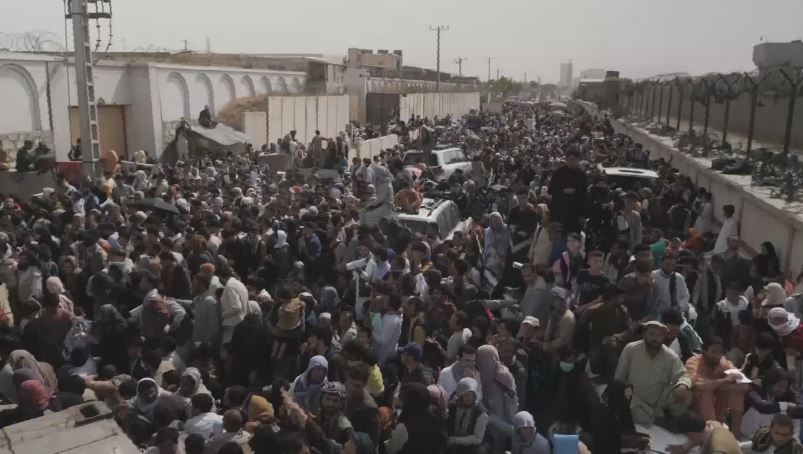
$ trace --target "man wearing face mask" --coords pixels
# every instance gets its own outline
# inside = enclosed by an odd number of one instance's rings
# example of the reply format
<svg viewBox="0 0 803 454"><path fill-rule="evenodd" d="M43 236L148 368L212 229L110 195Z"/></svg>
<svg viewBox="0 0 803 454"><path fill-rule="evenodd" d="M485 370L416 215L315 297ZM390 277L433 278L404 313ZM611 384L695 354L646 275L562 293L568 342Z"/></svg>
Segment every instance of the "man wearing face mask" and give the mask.
<svg viewBox="0 0 803 454"><path fill-rule="evenodd" d="M564 346L558 351L559 363L559 369L554 376L554 380L549 393L552 397L546 401L546 410L536 415L539 427L551 427L555 422L564 421L575 421L583 430L588 431L591 427L591 417L599 403L599 399L596 393L594 386L586 372L586 356L579 354L570 346Z"/></svg>

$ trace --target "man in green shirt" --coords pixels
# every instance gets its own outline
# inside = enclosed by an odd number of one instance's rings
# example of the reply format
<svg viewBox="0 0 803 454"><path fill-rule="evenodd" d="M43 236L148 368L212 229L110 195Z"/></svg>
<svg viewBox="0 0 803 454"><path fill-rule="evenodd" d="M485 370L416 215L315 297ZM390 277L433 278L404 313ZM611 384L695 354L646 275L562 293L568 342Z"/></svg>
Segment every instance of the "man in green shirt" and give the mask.
<svg viewBox="0 0 803 454"><path fill-rule="evenodd" d="M615 378L633 386L633 397L630 405L634 423L649 426L654 425L656 418L677 417L686 413L692 399L691 380L680 358L670 349L664 345L664 338L668 329L658 321L651 321L644 324L643 340L631 342L624 348L615 373Z"/></svg>

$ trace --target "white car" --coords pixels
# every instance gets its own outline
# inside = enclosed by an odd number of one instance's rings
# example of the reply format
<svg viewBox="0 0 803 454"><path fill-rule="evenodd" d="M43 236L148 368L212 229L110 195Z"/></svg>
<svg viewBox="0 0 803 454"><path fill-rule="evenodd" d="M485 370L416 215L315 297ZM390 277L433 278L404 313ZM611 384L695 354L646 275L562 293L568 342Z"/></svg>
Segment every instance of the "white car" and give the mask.
<svg viewBox="0 0 803 454"><path fill-rule="evenodd" d="M466 156L462 149L457 147L450 147L452 148L436 149L432 150L429 163L425 163L436 177L437 180L447 180L458 168L462 171L464 175L470 175L472 168L471 162ZM404 167L417 169L414 164L422 163L423 159L423 152L418 150L411 150L404 154Z"/></svg>
<svg viewBox="0 0 803 454"><path fill-rule="evenodd" d="M462 219L461 212L455 203L449 200L440 200L424 198L420 209L417 214L411 214L400 212L394 212L389 219L398 220L403 226L407 227L415 233L426 234L437 228L438 235L441 240L451 239L455 232L459 232L468 233L472 226L473 222L473 218Z"/></svg>

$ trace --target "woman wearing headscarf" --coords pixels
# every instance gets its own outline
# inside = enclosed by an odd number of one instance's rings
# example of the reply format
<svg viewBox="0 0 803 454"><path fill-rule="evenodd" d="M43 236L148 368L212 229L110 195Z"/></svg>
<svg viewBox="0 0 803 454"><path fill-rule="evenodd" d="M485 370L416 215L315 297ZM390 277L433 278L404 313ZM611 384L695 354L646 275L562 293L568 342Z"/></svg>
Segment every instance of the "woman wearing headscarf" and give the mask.
<svg viewBox="0 0 803 454"><path fill-rule="evenodd" d="M443 453L446 442L443 420L430 411L430 395L425 385L415 382L403 385L400 394L400 398L402 406L402 411L389 439L384 443L387 454L420 454L424 453L439 454Z"/></svg>
<svg viewBox="0 0 803 454"><path fill-rule="evenodd" d="M784 275L780 267L780 263L774 246L770 241L761 242L761 252L754 257L753 261L756 271L757 276L764 284L772 282L783 282Z"/></svg>
<svg viewBox="0 0 803 454"><path fill-rule="evenodd" d="M340 310L341 300L336 288L332 286L326 286L321 289L320 304L322 312L328 312L334 317L338 317Z"/></svg>
<svg viewBox="0 0 803 454"><path fill-rule="evenodd" d="M623 449L645 449L649 443L649 438L637 432L632 417L630 409L630 404L633 394L632 386L620 380L613 380L606 388L602 395L602 406L592 425L594 445L594 452L619 452Z"/></svg>
<svg viewBox="0 0 803 454"><path fill-rule="evenodd" d="M477 351L477 365L483 389L483 402L490 418L489 431L494 440L493 444L494 448L493 452L498 453L502 452L507 440L511 438L513 431L512 420L519 407L515 379L506 366L501 362L496 348L490 345L482 345Z"/></svg>
<svg viewBox="0 0 803 454"><path fill-rule="evenodd" d="M270 357L269 336L268 330L258 314L251 313L245 316L244 320L235 326L229 346L231 358L231 371L233 383L249 384L255 381L260 384L266 383L268 379L268 361Z"/></svg>
<svg viewBox="0 0 803 454"><path fill-rule="evenodd" d="M320 406L320 396L323 385L327 382L328 362L325 357L318 355L312 357L306 370L294 380L291 386L290 391L295 401L304 409L314 414L318 413Z"/></svg>
<svg viewBox="0 0 803 454"><path fill-rule="evenodd" d="M455 394L456 398L449 407L447 425L448 436L447 441L447 452L455 454L474 454L479 452L489 420L488 414L480 403L479 395L479 383L471 377L465 377L458 382Z"/></svg>
<svg viewBox="0 0 803 454"><path fill-rule="evenodd" d="M274 242L269 254L265 256L263 268L266 284L269 291L273 290L275 286L288 278L291 269L291 265L289 251L289 245L287 241L287 233L283 230L276 230L274 234Z"/></svg>
<svg viewBox="0 0 803 454"><path fill-rule="evenodd" d="M504 222L502 216L499 212L492 212L489 217L489 226L485 229L484 236L484 249L483 256L485 264L485 268L493 273L497 280L501 280L505 266L507 253L510 242L510 233L507 226Z"/></svg>
<svg viewBox="0 0 803 454"><path fill-rule="evenodd" d="M188 418L192 416L192 407L191 400L194 395L199 394L206 394L211 396L211 394L204 384L199 370L194 367L187 367L181 375L179 388L172 396L176 402L185 412Z"/></svg>
<svg viewBox="0 0 803 454"><path fill-rule="evenodd" d="M153 422L154 410L158 403L160 397L168 396L169 392L161 388L153 378L143 378L138 381L136 390L137 392L131 403L132 407L137 414L149 421Z"/></svg>
<svg viewBox="0 0 803 454"><path fill-rule="evenodd" d="M127 371L129 366L128 362L127 351L126 333L127 323L119 311L112 304L105 304L100 307L97 315L92 327L93 332L98 341L95 352L96 355L100 357L100 366L109 364L113 365L117 371L121 373Z"/></svg>
<svg viewBox="0 0 803 454"><path fill-rule="evenodd" d="M0 428L4 428L8 426L43 416L45 410L48 406L49 402L49 393L44 384L37 380L27 380L21 383L17 390L18 400L16 408L0 411Z"/></svg>
<svg viewBox="0 0 803 454"><path fill-rule="evenodd" d="M526 411L523 411L516 414L513 419L513 425L515 429L513 436L511 454L551 454L551 449L549 443L542 435L537 432L533 415Z"/></svg>
<svg viewBox="0 0 803 454"><path fill-rule="evenodd" d="M50 364L43 362L38 362L32 354L25 350L13 350L9 356L8 362L10 363L13 371L21 369L29 369L35 371L41 378L42 382L50 393L54 392L58 387L58 381L54 369Z"/></svg>
<svg viewBox="0 0 803 454"><path fill-rule="evenodd" d="M553 298L551 309L547 323L545 341L543 345L544 350L548 352L552 352L556 351L562 347L569 345L574 339L574 334L576 326L576 319L573 312L569 309L568 296L565 289L558 287L553 287L551 291Z"/></svg>

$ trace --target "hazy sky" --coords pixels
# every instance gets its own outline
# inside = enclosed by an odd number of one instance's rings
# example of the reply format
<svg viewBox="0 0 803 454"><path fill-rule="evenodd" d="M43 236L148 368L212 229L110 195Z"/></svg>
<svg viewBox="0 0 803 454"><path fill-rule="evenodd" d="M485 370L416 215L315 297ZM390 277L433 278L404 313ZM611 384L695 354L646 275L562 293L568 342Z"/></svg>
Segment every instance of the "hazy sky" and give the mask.
<svg viewBox="0 0 803 454"><path fill-rule="evenodd" d="M442 70L457 73L457 66L452 60L459 56L469 57L463 66L464 74L487 77L487 56L493 56L492 71L522 80L526 71L529 81L541 76L546 81L557 81L560 63L572 58L576 76L585 68L619 69L624 76L635 78L670 72L698 73L752 69L752 46L761 40L784 41L803 38L803 0L455 0L290 0L116 0L114 6L114 50L132 49L150 45L173 49L183 48L182 40L189 40L191 49L204 50L206 37L211 39L213 52L297 52L345 55L348 47L403 49L405 64L435 67L435 33L427 31L430 25L448 25L452 28L442 35ZM62 0L0 0L0 32L11 33L40 30L56 33L63 40L64 32Z"/></svg>

